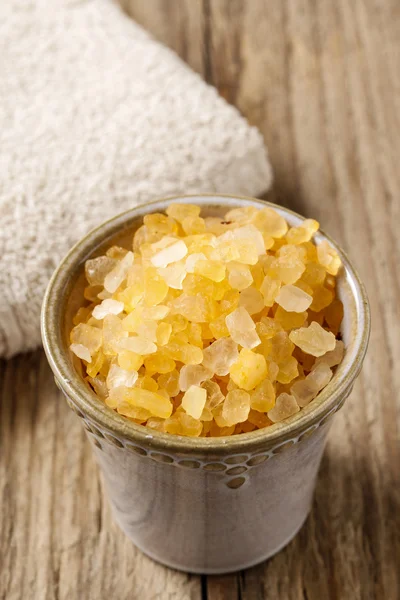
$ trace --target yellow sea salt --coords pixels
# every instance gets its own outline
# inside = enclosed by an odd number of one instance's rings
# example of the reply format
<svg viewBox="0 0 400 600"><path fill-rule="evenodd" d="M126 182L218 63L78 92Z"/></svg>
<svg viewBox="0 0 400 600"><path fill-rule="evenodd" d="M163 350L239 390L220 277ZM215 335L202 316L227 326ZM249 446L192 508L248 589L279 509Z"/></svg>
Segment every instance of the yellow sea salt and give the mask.
<svg viewBox="0 0 400 600"><path fill-rule="evenodd" d="M305 327L292 331L289 336L290 340L308 354L318 357L324 355L326 352L331 351L335 348L336 342L334 334L324 329L317 323L314 321L307 327Z"/></svg>
<svg viewBox="0 0 400 600"><path fill-rule="evenodd" d="M206 403L207 393L205 389L200 387L196 385L191 385L187 390L184 395L182 399L182 407L186 412L189 415L195 419L200 419L202 413Z"/></svg>
<svg viewBox="0 0 400 600"><path fill-rule="evenodd" d="M245 348L243 348L239 354L237 361L233 363L230 369L230 374L231 378L236 385L242 389L247 390L252 390L267 377L268 370L266 360L264 356Z"/></svg>
<svg viewBox="0 0 400 600"><path fill-rule="evenodd" d="M202 216L198 205L174 203L163 213L148 214L134 234L131 248L113 245L103 255L87 260L84 268L87 284L70 333L70 350L81 363L84 377L102 402L126 418L156 431L192 437L216 437L248 433L288 418L310 403L330 381L346 350L339 336L344 308L337 294L336 278L341 268L340 256L325 240L316 245L312 239L320 225L308 218L292 228L274 208L247 205L229 210L224 217Z"/></svg>

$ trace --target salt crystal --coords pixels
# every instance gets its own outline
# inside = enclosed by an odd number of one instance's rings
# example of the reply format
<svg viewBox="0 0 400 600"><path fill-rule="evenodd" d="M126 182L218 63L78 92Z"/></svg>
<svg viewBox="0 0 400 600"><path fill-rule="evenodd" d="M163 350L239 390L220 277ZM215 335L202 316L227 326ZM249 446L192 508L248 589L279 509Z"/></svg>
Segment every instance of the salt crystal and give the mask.
<svg viewBox="0 0 400 600"><path fill-rule="evenodd" d="M144 275L144 303L149 307L155 306L161 303L166 297L168 293L169 289L168 285L166 283L160 276L155 268L151 267L146 269Z"/></svg>
<svg viewBox="0 0 400 600"><path fill-rule="evenodd" d="M171 341L165 346L163 346L163 349L168 356L179 362L186 364L200 364L203 359L203 351L198 347L181 341L177 342L175 341L171 343Z"/></svg>
<svg viewBox="0 0 400 600"><path fill-rule="evenodd" d="M268 376L271 381L275 381L277 376L279 372L279 367L277 363L273 361L272 360L269 364L268 369Z"/></svg>
<svg viewBox="0 0 400 600"><path fill-rule="evenodd" d="M327 385L331 379L333 374L329 366L325 362L321 362L316 366L314 366L310 373L307 377L307 380L312 380L315 384L319 391Z"/></svg>
<svg viewBox="0 0 400 600"><path fill-rule="evenodd" d="M189 204L183 203L173 203L169 205L166 211L167 215L180 222L182 222L185 218L190 217L198 217L201 210L200 206L196 205Z"/></svg>
<svg viewBox="0 0 400 600"><path fill-rule="evenodd" d="M266 275L260 287L260 291L264 298L264 304L268 307L272 307L278 294L281 287L281 280Z"/></svg>
<svg viewBox="0 0 400 600"><path fill-rule="evenodd" d="M111 270L115 268L118 262L116 259L105 256L100 256L93 259L87 260L85 264L85 275L88 282L90 286L100 285L104 285L104 280L106 276Z"/></svg>
<svg viewBox="0 0 400 600"><path fill-rule="evenodd" d="M220 387L215 381L209 380L205 380L201 385L207 392L207 396L206 407L211 410L216 407L224 401L225 397L221 391Z"/></svg>
<svg viewBox="0 0 400 600"><path fill-rule="evenodd" d="M174 360L162 354L155 353L150 355L144 360L144 364L146 371L147 375L153 375L156 373L164 374L172 372L175 368L176 364Z"/></svg>
<svg viewBox="0 0 400 600"><path fill-rule="evenodd" d="M276 377L277 382L284 384L288 384L295 379L299 375L298 366L298 362L295 357L289 355L283 362L279 364L279 371Z"/></svg>
<svg viewBox="0 0 400 600"><path fill-rule="evenodd" d="M207 394L206 390L196 385L191 385L185 393L182 399L182 408L192 417L199 420L203 410L206 402Z"/></svg>
<svg viewBox="0 0 400 600"><path fill-rule="evenodd" d="M254 225L266 235L275 238L280 238L284 236L288 230L288 226L284 218L274 209L267 207L258 211L252 216L251 220Z"/></svg>
<svg viewBox="0 0 400 600"><path fill-rule="evenodd" d="M116 388L121 386L130 387L134 386L138 378L138 373L135 371L128 371L122 368L115 364L112 364L108 373L106 381L108 389Z"/></svg>
<svg viewBox="0 0 400 600"><path fill-rule="evenodd" d="M321 362L326 364L330 367L333 367L337 365L342 361L344 353L344 343L340 340L336 340L336 344L334 349L325 353L322 357L316 359L314 366L318 366Z"/></svg>
<svg viewBox="0 0 400 600"><path fill-rule="evenodd" d="M316 367L315 365L309 375L303 380L294 383L291 388L291 392L295 397L300 407L308 405L311 400L315 398L320 391L328 384L332 377L332 371L326 363L320 362Z"/></svg>
<svg viewBox="0 0 400 600"><path fill-rule="evenodd" d="M172 331L172 327L170 323L169 323L162 322L158 324L156 331L156 341L159 346L163 346L167 344L170 338Z"/></svg>
<svg viewBox="0 0 400 600"><path fill-rule="evenodd" d="M308 327L304 327L290 332L289 336L290 340L308 354L318 357L324 355L325 353L334 349L336 344L336 340L334 334L325 330L317 323L314 320Z"/></svg>
<svg viewBox="0 0 400 600"><path fill-rule="evenodd" d="M170 397L174 397L178 395L180 391L179 382L179 373L175 370L171 372L166 374L161 374L158 378L158 384L160 389L165 389L168 393Z"/></svg>
<svg viewBox="0 0 400 600"><path fill-rule="evenodd" d="M318 393L318 387L315 382L311 379L305 378L305 379L297 381L291 386L290 391L295 398L297 402L300 407L305 407L315 398Z"/></svg>
<svg viewBox="0 0 400 600"><path fill-rule="evenodd" d="M92 378L93 377L88 377L88 381L94 390L97 395L102 399L105 400L108 395L108 391L105 379L102 375L98 374L96 377Z"/></svg>
<svg viewBox="0 0 400 600"><path fill-rule="evenodd" d="M120 397L130 405L146 409L154 416L166 419L170 417L173 408L172 403L168 399L157 393L146 389L134 387L130 388L124 387L114 388L110 391L110 398L113 398L114 394Z"/></svg>
<svg viewBox="0 0 400 600"><path fill-rule="evenodd" d="M307 310L311 304L313 299L314 298L300 288L292 284L288 284L281 287L279 292L275 299L276 303L280 305L285 311L300 313Z"/></svg>
<svg viewBox="0 0 400 600"><path fill-rule="evenodd" d="M104 280L104 286L107 291L111 293L115 292L127 276L129 268L132 266L134 258L133 252L128 252L116 266L114 269L107 274Z"/></svg>
<svg viewBox="0 0 400 600"><path fill-rule="evenodd" d="M305 270L305 265L299 256L295 246L289 246L290 251L285 251L276 258L273 261L268 271L268 275L280 280L285 284L293 284L299 279ZM286 247L282 247L280 251Z"/></svg>
<svg viewBox="0 0 400 600"><path fill-rule="evenodd" d="M151 341L139 336L134 336L122 339L119 344L120 348L129 350L138 354L143 355L151 354L157 351L157 345Z"/></svg>
<svg viewBox="0 0 400 600"><path fill-rule="evenodd" d="M117 412L122 415L133 419L137 422L142 423L146 422L151 416L151 412L146 409L134 406L123 400L122 402L118 404L117 408Z"/></svg>
<svg viewBox="0 0 400 600"><path fill-rule="evenodd" d="M147 340L155 343L157 339L157 322L149 320L145 320L138 325L137 332L138 336Z"/></svg>
<svg viewBox="0 0 400 600"><path fill-rule="evenodd" d="M233 232L229 231L216 238L214 245L215 247L210 254L210 259L215 260L219 260L228 263L232 261L237 261L240 255L236 244L233 244L233 238L232 233Z"/></svg>
<svg viewBox="0 0 400 600"><path fill-rule="evenodd" d="M121 339L128 336L128 332L123 329L123 323L121 319L116 315L109 314L105 317L103 321L103 352L108 355L117 354L119 350L119 346Z"/></svg>
<svg viewBox="0 0 400 600"><path fill-rule="evenodd" d="M220 338L209 346L203 351L203 365L214 373L219 376L224 376L228 374L230 366L236 361L239 355L238 352L237 344L233 339L227 338Z"/></svg>
<svg viewBox="0 0 400 600"><path fill-rule="evenodd" d="M255 324L248 312L245 308L240 307L225 317L225 321L228 329L233 340L244 347L249 348L253 348L260 344L261 340L255 330Z"/></svg>
<svg viewBox="0 0 400 600"><path fill-rule="evenodd" d="M241 291L247 288L251 285L253 281L253 277L251 273L250 269L247 265L243 265L239 263L231 263L227 265L229 273L228 280L231 287L240 291Z"/></svg>
<svg viewBox="0 0 400 600"><path fill-rule="evenodd" d="M228 392L222 410L222 417L229 426L246 420L250 410L250 395L243 390L238 389Z"/></svg>
<svg viewBox="0 0 400 600"><path fill-rule="evenodd" d="M194 418L190 415L180 411L179 415L179 419L181 427L181 435L193 437L198 437L201 433L203 428L203 424L198 418Z"/></svg>
<svg viewBox="0 0 400 600"><path fill-rule="evenodd" d="M99 320L103 320L106 315L111 314L117 315L121 313L124 309L124 303L113 299L104 299L99 306L98 304L93 310L92 313L93 317Z"/></svg>
<svg viewBox="0 0 400 600"><path fill-rule="evenodd" d="M184 365L181 369L179 377L179 386L182 391L186 391L193 385L198 386L207 379L210 379L214 373L209 369L201 365Z"/></svg>
<svg viewBox="0 0 400 600"><path fill-rule="evenodd" d="M251 241L256 247L258 255L261 255L265 253L265 247L263 235L261 233L254 225L250 224L239 228L232 230L232 239L246 239Z"/></svg>
<svg viewBox="0 0 400 600"><path fill-rule="evenodd" d="M207 258L205 254L201 253L194 253L189 255L186 259L185 264L185 268L187 273L194 273L196 263L200 260L207 260Z"/></svg>
<svg viewBox="0 0 400 600"><path fill-rule="evenodd" d="M118 353L118 364L120 367L129 371L138 371L143 364L143 357L140 355L135 353L128 350L120 350Z"/></svg>
<svg viewBox="0 0 400 600"><path fill-rule="evenodd" d="M254 390L251 394L251 408L257 411L262 412L267 412L272 409L275 404L275 392L274 387L270 379L264 379Z"/></svg>
<svg viewBox="0 0 400 600"><path fill-rule="evenodd" d="M336 250L324 239L317 247L317 254L319 263L326 268L327 272L332 275L337 275L338 272L341 265L341 260Z"/></svg>
<svg viewBox="0 0 400 600"><path fill-rule="evenodd" d="M163 268L167 267L171 263L177 262L186 256L188 251L183 239L175 242L169 246L161 250L157 253L151 258L151 262L155 267L159 267Z"/></svg>
<svg viewBox="0 0 400 600"><path fill-rule="evenodd" d="M91 355L98 351L101 346L103 339L103 335L101 330L96 327L82 323L80 323L72 329L70 338L72 343L77 344L81 344L88 348Z"/></svg>
<svg viewBox="0 0 400 600"><path fill-rule="evenodd" d="M260 247L260 241L257 235L253 240L248 231L242 236L236 234L236 230L230 230L216 238L215 249L211 254L211 259L216 260L221 260L225 262L234 261L241 263L253 265L257 263ZM263 249L262 253L265 253L264 241L262 241L263 245ZM261 237L263 236L258 232Z"/></svg>
<svg viewBox="0 0 400 600"><path fill-rule="evenodd" d="M268 370L265 357L261 354L254 352L247 348L243 348L240 352L238 360L231 365L230 372L231 379L239 388L246 390L252 390L264 380L267 376Z"/></svg>
<svg viewBox="0 0 400 600"><path fill-rule="evenodd" d="M275 405L272 409L268 411L268 417L271 421L275 423L283 420L295 414L300 410L299 406L296 401L295 397L286 393L282 393L277 397Z"/></svg>
<svg viewBox="0 0 400 600"><path fill-rule="evenodd" d="M153 243L149 246L145 244L140 250L142 254L145 249L146 251L150 250L150 254L153 255L157 253L157 252L170 246L176 242L177 238L173 236L164 236L159 240Z"/></svg>
<svg viewBox="0 0 400 600"><path fill-rule="evenodd" d="M203 277L215 282L221 282L225 277L226 268L224 264L220 261L206 260L198 260L195 265L195 272Z"/></svg>
<svg viewBox="0 0 400 600"><path fill-rule="evenodd" d="M226 221L240 222L250 220L253 216L257 214L259 210L255 206L247 205L245 206L229 210L224 217Z"/></svg>
<svg viewBox="0 0 400 600"><path fill-rule="evenodd" d="M81 344L74 343L70 345L70 350L79 358L86 361L86 362L91 363L92 360L91 355L89 349L85 346Z"/></svg>
<svg viewBox="0 0 400 600"><path fill-rule="evenodd" d="M263 296L259 290L254 287L248 287L240 293L239 303L239 307L244 307L250 315L256 314L260 312L264 309L264 300Z"/></svg>
<svg viewBox="0 0 400 600"><path fill-rule="evenodd" d="M100 300L108 299L112 297L112 294L106 290L104 288L98 295L97 293L97 298Z"/></svg>
<svg viewBox="0 0 400 600"><path fill-rule="evenodd" d="M144 307L142 312L142 316L144 319L155 320L160 320L165 318L170 312L170 307L160 304L155 306L149 307Z"/></svg>
<svg viewBox="0 0 400 600"><path fill-rule="evenodd" d="M182 284L187 274L185 264L181 263L173 263L166 267L162 268L158 268L158 272L163 279L170 288L181 290L182 288Z"/></svg>
<svg viewBox="0 0 400 600"><path fill-rule="evenodd" d="M175 312L196 323L203 323L212 321L214 317L215 307L215 303L212 302L207 298L199 294L193 296L185 294L181 294L179 297L174 299L171 304Z"/></svg>

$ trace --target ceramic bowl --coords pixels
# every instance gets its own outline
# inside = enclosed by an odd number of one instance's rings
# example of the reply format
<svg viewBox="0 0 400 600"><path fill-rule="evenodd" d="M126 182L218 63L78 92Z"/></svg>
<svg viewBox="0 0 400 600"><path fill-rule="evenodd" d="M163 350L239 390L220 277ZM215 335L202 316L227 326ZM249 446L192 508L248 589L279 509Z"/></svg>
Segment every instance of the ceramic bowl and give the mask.
<svg viewBox="0 0 400 600"><path fill-rule="evenodd" d="M137 547L157 561L181 570L199 573L222 573L249 567L275 554L295 536L309 514L318 469L332 419L350 393L363 361L369 337L369 307L364 287L347 256L325 233L319 231L315 237L316 244L327 238L340 254L344 267L338 281L338 294L344 304L345 314L341 332L346 348L345 357L327 387L305 408L287 420L264 429L231 437L209 438L190 438L160 433L126 420L101 402L84 382L68 348L68 333L71 327L71 316L82 300L84 261L112 242L131 239L133 230L140 225L145 214L162 211L173 201L200 204L203 215L221 215L231 208L250 204L257 207L271 206L293 226L302 223L302 217L285 208L254 199L220 195L196 195L162 200L134 208L106 222L91 232L72 248L53 275L44 298L42 313L42 335L45 350L57 384L86 430L102 474L116 521Z"/></svg>

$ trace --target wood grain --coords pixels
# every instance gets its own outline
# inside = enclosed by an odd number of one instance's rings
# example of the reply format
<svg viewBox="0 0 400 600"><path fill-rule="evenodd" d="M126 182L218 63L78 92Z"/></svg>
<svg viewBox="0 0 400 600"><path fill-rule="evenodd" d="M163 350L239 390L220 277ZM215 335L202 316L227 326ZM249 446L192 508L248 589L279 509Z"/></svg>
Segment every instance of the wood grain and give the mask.
<svg viewBox="0 0 400 600"><path fill-rule="evenodd" d="M367 286L373 316L370 349L352 396L335 420L319 476L312 514L298 536L286 549L266 563L236 575L203 578L185 575L156 564L134 549L112 522L84 432L56 389L42 351L1 363L0 467L0 599L106 599L245 600L396 599L400 597L399 559L400 555L399 410L400 371L396 364L400 351L400 245L398 231L400 220L400 171L397 165L400 154L400 9L398 0L198 0L123 0L126 11L183 58L264 133L276 177L271 199L316 218L349 252Z"/></svg>

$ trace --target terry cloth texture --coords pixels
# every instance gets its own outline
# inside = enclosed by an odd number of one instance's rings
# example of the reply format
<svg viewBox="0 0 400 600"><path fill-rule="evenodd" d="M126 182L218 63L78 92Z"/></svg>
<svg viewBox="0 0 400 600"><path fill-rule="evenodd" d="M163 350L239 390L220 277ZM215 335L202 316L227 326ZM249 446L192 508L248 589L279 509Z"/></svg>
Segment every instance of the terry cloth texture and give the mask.
<svg viewBox="0 0 400 600"><path fill-rule="evenodd" d="M39 313L45 287L54 268L73 243L102 221L139 203L183 192L217 192L258 195L271 185L271 171L260 133L251 126L209 86L172 52L155 41L128 17L110 0L81 1L73 0L3 0L0 4L0 227L0 356L9 357L21 351L36 348L40 343Z"/></svg>

